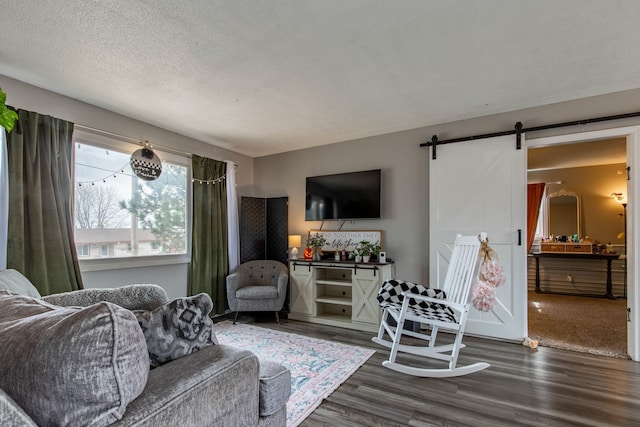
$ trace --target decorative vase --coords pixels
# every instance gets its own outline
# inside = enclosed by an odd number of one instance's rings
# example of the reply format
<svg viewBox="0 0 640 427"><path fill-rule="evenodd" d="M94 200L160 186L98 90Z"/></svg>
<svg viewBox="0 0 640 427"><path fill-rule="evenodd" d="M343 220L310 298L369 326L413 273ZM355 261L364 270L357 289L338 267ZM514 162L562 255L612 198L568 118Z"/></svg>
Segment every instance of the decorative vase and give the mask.
<svg viewBox="0 0 640 427"><path fill-rule="evenodd" d="M355 258L355 262L357 263L362 262L362 256L358 255L356 255Z"/></svg>
<svg viewBox="0 0 640 427"><path fill-rule="evenodd" d="M364 263L368 263L370 260L370 255L364 255L363 257L363 261Z"/></svg>
<svg viewBox="0 0 640 427"><path fill-rule="evenodd" d="M313 251L313 260L315 261L319 261L321 258L321 250L318 248L314 248Z"/></svg>
<svg viewBox="0 0 640 427"><path fill-rule="evenodd" d="M306 260L310 260L313 258L314 252L312 248L310 247L306 247L303 252L304 259Z"/></svg>

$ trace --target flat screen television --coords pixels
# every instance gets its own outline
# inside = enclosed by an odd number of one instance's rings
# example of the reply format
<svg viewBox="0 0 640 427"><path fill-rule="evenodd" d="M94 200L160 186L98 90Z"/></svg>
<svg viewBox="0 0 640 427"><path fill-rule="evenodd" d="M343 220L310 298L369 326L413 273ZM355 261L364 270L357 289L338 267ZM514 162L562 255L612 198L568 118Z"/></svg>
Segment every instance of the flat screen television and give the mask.
<svg viewBox="0 0 640 427"><path fill-rule="evenodd" d="M381 211L380 205L381 183L381 169L310 177L306 178L305 220L309 221L328 220L370 219L379 219Z"/></svg>

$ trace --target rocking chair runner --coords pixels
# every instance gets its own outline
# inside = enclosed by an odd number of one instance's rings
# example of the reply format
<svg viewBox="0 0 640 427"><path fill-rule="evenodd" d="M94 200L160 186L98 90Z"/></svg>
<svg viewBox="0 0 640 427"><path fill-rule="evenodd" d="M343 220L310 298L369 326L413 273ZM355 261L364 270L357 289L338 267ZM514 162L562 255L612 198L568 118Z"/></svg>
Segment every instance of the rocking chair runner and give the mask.
<svg viewBox="0 0 640 427"><path fill-rule="evenodd" d="M481 362L462 367L456 366L460 349L464 347L462 340L470 306L469 293L475 275L481 240L486 240L486 233L480 236L457 236L454 245L442 290L425 287L421 285L395 280L389 280L383 284L378 295L379 304L384 309L382 319L377 337L371 338L375 342L391 349L389 359L383 362L383 366L406 374L423 377L450 377L464 375L482 370L491 365ZM449 362L449 367L442 369L413 367L396 362L397 352L404 352ZM439 329L455 332L454 343L445 345L435 345ZM430 325L430 334L405 329L405 320ZM425 346L400 344L403 335L425 340L429 344ZM385 332L389 335L391 341L384 339Z"/></svg>

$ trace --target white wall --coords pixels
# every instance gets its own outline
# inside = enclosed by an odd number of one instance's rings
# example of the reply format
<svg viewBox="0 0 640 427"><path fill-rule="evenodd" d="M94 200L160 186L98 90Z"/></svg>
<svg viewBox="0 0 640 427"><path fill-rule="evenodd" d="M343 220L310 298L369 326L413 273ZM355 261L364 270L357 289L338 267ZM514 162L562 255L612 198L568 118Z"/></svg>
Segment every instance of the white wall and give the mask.
<svg viewBox="0 0 640 427"><path fill-rule="evenodd" d="M305 177L310 176L378 168L382 169L382 220L347 222L343 230L383 230L383 246L388 256L396 260L396 276L402 279L426 283L428 279L428 174L431 149L419 148L420 143L430 141L432 135L437 134L440 140L510 130L519 121L523 122L524 128L639 111L640 90L634 90L506 113L366 138L255 159L255 185L251 192L258 196L289 196L289 233L306 235L308 230L319 228L320 222L304 222L304 203ZM640 120L636 118L585 126L563 128L530 134L526 138L547 136L637 124ZM324 229L336 229L336 221L325 223ZM442 145L437 149L444 152L448 146ZM504 149L515 149L515 145Z"/></svg>
<svg viewBox="0 0 640 427"><path fill-rule="evenodd" d="M249 157L201 142L76 100L0 75L0 86L7 95L7 104L14 107L49 115L89 127L136 139L147 140L160 149L164 147L219 160L232 160L238 165L237 174L237 187L250 187L253 183L253 159ZM188 263L137 268L128 268L100 271L82 271L83 280L85 288L101 288L133 283L155 283L163 286L171 297L185 296L187 291Z"/></svg>

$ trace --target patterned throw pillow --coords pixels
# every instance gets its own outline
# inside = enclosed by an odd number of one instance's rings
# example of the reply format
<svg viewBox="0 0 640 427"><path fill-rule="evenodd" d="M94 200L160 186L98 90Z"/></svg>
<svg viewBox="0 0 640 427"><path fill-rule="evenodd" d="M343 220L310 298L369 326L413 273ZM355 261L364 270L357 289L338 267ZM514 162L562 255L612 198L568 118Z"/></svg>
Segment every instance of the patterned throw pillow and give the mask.
<svg viewBox="0 0 640 427"><path fill-rule="evenodd" d="M209 316L209 314L213 308L213 302L208 294L203 293L190 297L178 298L168 302L151 311L133 310L143 331L147 344L151 368L154 368L171 361L187 355L206 347L218 343L213 328L213 322Z"/></svg>

